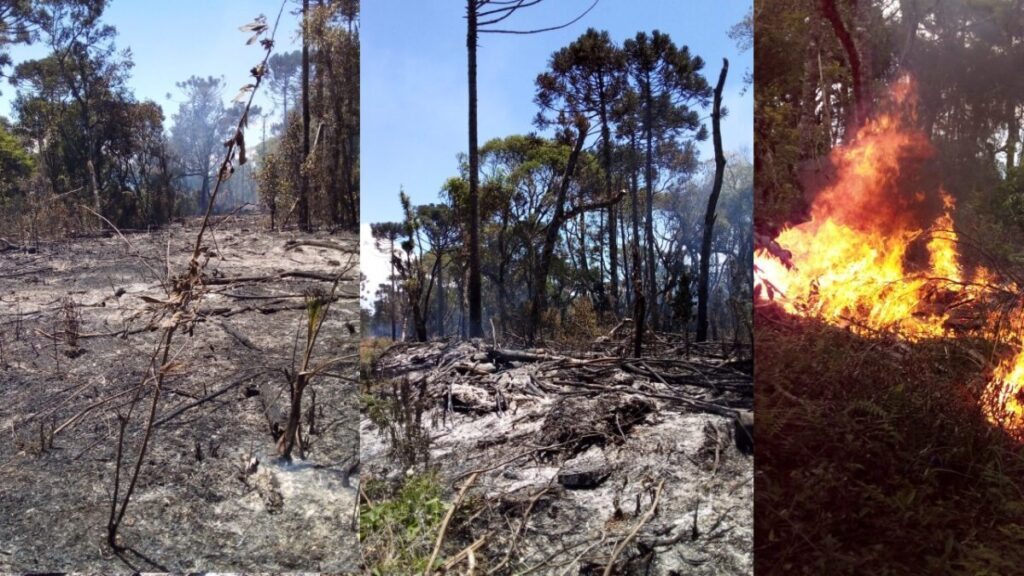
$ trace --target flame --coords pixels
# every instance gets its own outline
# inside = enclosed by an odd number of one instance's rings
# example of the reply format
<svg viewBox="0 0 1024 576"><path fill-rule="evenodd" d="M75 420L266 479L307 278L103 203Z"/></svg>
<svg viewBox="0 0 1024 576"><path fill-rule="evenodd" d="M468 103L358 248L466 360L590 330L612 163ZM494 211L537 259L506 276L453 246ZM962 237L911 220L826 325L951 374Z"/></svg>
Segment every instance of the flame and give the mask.
<svg viewBox="0 0 1024 576"><path fill-rule="evenodd" d="M914 168L935 153L925 134L907 125L914 122L916 97L913 82L905 78L893 85L887 109L866 123L848 143L833 150L830 159L836 174L834 181L818 193L811 206L809 221L784 229L775 240L781 250L758 249L755 253L755 283L760 301L772 300L790 314L815 318L865 334L890 333L911 341L952 335L951 311L961 304L985 298L986 285L994 281L991 274L981 266L967 274L961 262L954 223L955 199L939 186L930 189L914 180ZM996 399L985 412L992 423L1011 423L1024 429L1024 351L996 367L986 395ZM997 322L987 319L979 329L991 331Z"/></svg>
<svg viewBox="0 0 1024 576"><path fill-rule="evenodd" d="M1024 349L1014 356L1007 359L997 366L993 374L993 378L985 392L988 399L986 407L986 415L990 422L1005 426L1018 432L1022 432L1022 422L1024 422Z"/></svg>

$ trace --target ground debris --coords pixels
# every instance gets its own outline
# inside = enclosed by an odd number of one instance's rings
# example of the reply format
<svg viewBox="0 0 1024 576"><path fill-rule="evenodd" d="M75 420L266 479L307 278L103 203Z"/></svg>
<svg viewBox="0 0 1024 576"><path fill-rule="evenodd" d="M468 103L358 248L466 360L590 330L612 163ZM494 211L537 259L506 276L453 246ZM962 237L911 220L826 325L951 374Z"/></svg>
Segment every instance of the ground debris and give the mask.
<svg viewBox="0 0 1024 576"><path fill-rule="evenodd" d="M753 559L753 459L738 449L732 420L753 408L753 389L748 350L736 350L720 343L695 345L672 335L656 334L661 355L635 360L614 355L614 342L601 342L591 351L498 348L482 340L392 344L377 357L363 386L380 403L393 407L390 413L365 414L361 423L362 481L401 484L405 478L433 471L446 489L448 503L466 482L473 482L459 512L448 529L441 557L458 558L458 553L472 546L478 567L500 574L522 572L541 566L569 573L602 573L617 544L636 527L638 531L615 558L615 573L692 574L750 573ZM717 449L706 455L709 431ZM690 537L696 521L698 537Z"/></svg>
<svg viewBox="0 0 1024 576"><path fill-rule="evenodd" d="M121 541L149 559L129 555L131 568L109 552L103 537L109 512L119 414L123 416L145 375L157 337L154 302L168 299L163 271L185 268L198 223L190 220L158 231L127 234L132 250L119 237L88 237L41 245L35 253L8 251L0 258L0 425L13 441L0 443L0 519L0 572L234 571L250 568L281 571L316 569L344 572L358 563L356 534L351 521L357 491L343 482L358 445L354 361L336 367L316 384L316 434L303 434L310 443L307 460L287 465L278 462L267 414L284 408L295 333L304 326L304 292L322 285L329 256L344 263L332 272L358 277L355 235L240 233L240 225L253 231L265 227L254 219L238 218L208 231L208 282L194 327L176 339L155 421L154 437L121 535ZM355 301L342 299L333 304L314 354L319 358L356 355L359 335L345 327L359 318ZM287 239L336 244L347 250L311 249L301 253L288 251ZM141 437L143 418L136 416L124 436L133 458ZM356 292L355 281L342 279L338 293ZM149 385L143 385L143 402L152 397ZM260 313L274 301L274 314Z"/></svg>

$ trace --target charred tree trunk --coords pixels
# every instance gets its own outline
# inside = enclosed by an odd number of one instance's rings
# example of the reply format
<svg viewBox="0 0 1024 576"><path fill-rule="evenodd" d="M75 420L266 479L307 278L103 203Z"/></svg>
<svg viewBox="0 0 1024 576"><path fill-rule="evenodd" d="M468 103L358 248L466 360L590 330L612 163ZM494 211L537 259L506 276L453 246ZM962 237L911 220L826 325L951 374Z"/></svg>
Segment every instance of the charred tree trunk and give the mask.
<svg viewBox="0 0 1024 576"><path fill-rule="evenodd" d="M309 187L309 176L305 164L308 160L310 149L310 117L309 94L309 17L309 0L303 0L302 8L303 18L302 63L302 95L303 151L302 160L303 164L300 168L300 185L298 211L299 225L300 229L306 231L310 230Z"/></svg>
<svg viewBox="0 0 1024 576"><path fill-rule="evenodd" d="M853 85L854 104L852 116L848 119L848 133L853 133L857 127L863 124L866 114L866 104L863 83L864 77L862 67L862 60L852 36L844 23L835 0L821 0L822 13L830 23L837 38L844 49L850 68Z"/></svg>
<svg viewBox="0 0 1024 576"><path fill-rule="evenodd" d="M396 311L397 295L394 259L394 246L392 241L389 257L391 258L391 273L390 277L391 283L390 308L391 324L391 338L393 342L397 340L397 332Z"/></svg>
<svg viewBox="0 0 1024 576"><path fill-rule="evenodd" d="M535 340L543 311L547 305L547 280L555 248L559 238L559 232L566 219L565 205L578 158L582 150L586 138L587 130L586 120L581 117L577 122L577 131L576 140L567 162L560 184L555 202L554 213L546 229L544 241L540 257L534 272L534 286L528 331L528 339L531 343Z"/></svg>
<svg viewBox="0 0 1024 576"><path fill-rule="evenodd" d="M207 210L209 202L210 190L210 183L209 168L203 176L199 200L199 207L200 213L205 213Z"/></svg>
<svg viewBox="0 0 1024 576"><path fill-rule="evenodd" d="M654 187L653 144L653 102L648 83L645 111L645 188L646 211L645 226L647 289L647 304L650 308L652 329L658 330L659 325L657 306L656 266L653 222Z"/></svg>
<svg viewBox="0 0 1024 576"><path fill-rule="evenodd" d="M618 316L620 312L619 303L619 290L617 222L617 207L613 205L608 208L607 232L609 251L610 305L614 315ZM613 180L612 175L612 159L611 132L608 119L607 104L602 101L600 112L602 143L602 160L604 175L605 197L609 199L612 195ZM604 95L604 89L602 85L600 94Z"/></svg>
<svg viewBox="0 0 1024 576"><path fill-rule="evenodd" d="M436 325L438 338L443 338L445 335L446 297L444 288L443 265L438 267L437 278L437 301L436 308L437 320ZM437 257L439 260L443 257L443 253L438 253Z"/></svg>
<svg viewBox="0 0 1024 576"><path fill-rule="evenodd" d="M292 454L297 445L299 457L304 457L304 450L301 435L301 407L303 394L308 382L307 375L300 372L295 376L295 380L292 386L290 399L291 403L289 414L284 434L278 440L278 454L283 460L291 462Z"/></svg>
<svg viewBox="0 0 1024 576"><path fill-rule="evenodd" d="M630 191L632 206L632 217L633 239L632 251L633 269L633 314L635 342L634 347L634 355L640 358L642 350L642 336L644 329L646 317L646 308L644 300L643 287L644 268L640 253L639 212L639 167L636 160L638 156L638 148L635 134L631 138L633 165L631 177Z"/></svg>
<svg viewBox="0 0 1024 576"><path fill-rule="evenodd" d="M628 245L627 238L627 225L624 212L621 210L616 210L616 216L621 221L617 222L619 237L619 242L623 249L622 269L623 273L623 293L625 297L627 307L632 305L631 289L632 283L631 284L632 272L630 266L629 257L627 257L625 250Z"/></svg>
<svg viewBox="0 0 1024 576"><path fill-rule="evenodd" d="M479 229L480 221L479 198L479 154L477 142L477 61L476 53L477 45L477 0L467 0L467 34L469 121L468 133L469 145L468 153L469 158L469 262L468 298L469 314L469 338L478 338L483 336L482 323L482 309Z"/></svg>
<svg viewBox="0 0 1024 576"><path fill-rule="evenodd" d="M417 342L424 342L429 341L427 327L427 322L420 305L418 297L416 300L411 303L413 325L416 336Z"/></svg>
<svg viewBox="0 0 1024 576"><path fill-rule="evenodd" d="M87 162L87 167L89 172L91 189L93 197L94 211L98 214L102 214L101 210L102 206L101 198L99 188L97 175L94 162L90 159Z"/></svg>
<svg viewBox="0 0 1024 576"><path fill-rule="evenodd" d="M713 141L715 157L715 172L713 188L709 197L705 218L700 263L698 290L698 311L697 342L703 342L707 340L708 326L709 273L714 224L716 219L715 211L722 186L726 161L723 150L720 125L722 94L729 67L728 59L723 59L723 66L714 93L712 117Z"/></svg>

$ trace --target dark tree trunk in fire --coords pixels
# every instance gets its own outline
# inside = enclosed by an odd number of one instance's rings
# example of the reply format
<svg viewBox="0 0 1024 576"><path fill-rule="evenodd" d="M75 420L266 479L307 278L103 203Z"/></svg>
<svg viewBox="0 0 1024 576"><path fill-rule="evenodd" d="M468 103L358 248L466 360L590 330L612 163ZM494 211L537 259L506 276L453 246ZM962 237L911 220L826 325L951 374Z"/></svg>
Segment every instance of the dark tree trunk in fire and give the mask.
<svg viewBox="0 0 1024 576"><path fill-rule="evenodd" d="M863 124L866 114L866 104L863 83L864 78L861 58L853 38L843 21L835 0L821 0L821 6L823 14L829 21L837 38L845 51L850 68L852 78L854 99L855 103L852 117L848 123L848 128L856 128Z"/></svg>

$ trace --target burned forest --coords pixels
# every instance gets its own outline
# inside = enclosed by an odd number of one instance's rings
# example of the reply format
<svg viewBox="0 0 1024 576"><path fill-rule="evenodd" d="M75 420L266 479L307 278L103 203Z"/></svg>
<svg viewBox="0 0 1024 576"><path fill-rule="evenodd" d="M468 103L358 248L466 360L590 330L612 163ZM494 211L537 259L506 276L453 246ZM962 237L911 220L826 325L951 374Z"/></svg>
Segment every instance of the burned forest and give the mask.
<svg viewBox="0 0 1024 576"><path fill-rule="evenodd" d="M398 217L371 223L365 232L363 262L376 258L384 275L364 278L362 290L360 536L365 569L374 573L603 574L748 573L753 563L753 273L753 160L720 127L743 80L743 67L723 58L708 62L685 42L685 32L601 30L600 4L577 1L564 23L546 12L553 3L508 3L471 0L465 3L468 95L468 134L446 180L396 184ZM517 131L477 141L493 110L487 52L503 37L525 45L561 29L573 31L571 40L547 55L545 67L532 69L533 121ZM720 34L739 53L750 47L751 15ZM440 190L434 201L421 188Z"/></svg>
<svg viewBox="0 0 1024 576"><path fill-rule="evenodd" d="M126 4L101 0L51 0L0 5L0 75L11 82L0 98L0 421L6 441L0 446L0 572L349 571L357 566L358 425L359 247L354 231L358 221L358 1L266 2L264 8L203 22L200 8L151 2L143 19ZM149 46L119 44L124 29L151 30L148 42L159 42L159 28L195 27L188 49L206 50L206 62L185 62L164 51L155 64ZM146 66L158 66L171 85L155 83Z"/></svg>
<svg viewBox="0 0 1024 576"><path fill-rule="evenodd" d="M1017 573L1020 569L1021 494L1024 465L1022 316L1021 153L1024 10L1018 2L870 2L789 0L755 8L756 52L755 123L757 170L754 274L758 437L756 567L766 574L922 574Z"/></svg>

